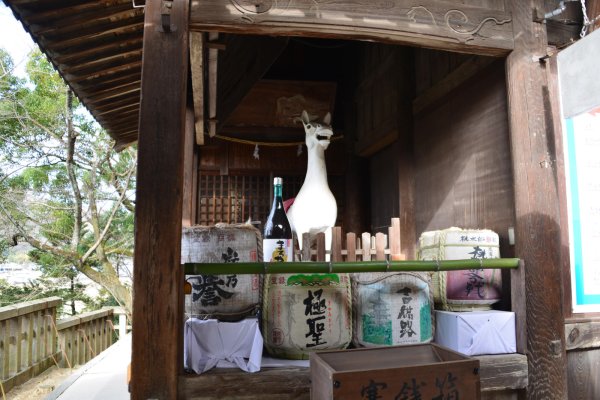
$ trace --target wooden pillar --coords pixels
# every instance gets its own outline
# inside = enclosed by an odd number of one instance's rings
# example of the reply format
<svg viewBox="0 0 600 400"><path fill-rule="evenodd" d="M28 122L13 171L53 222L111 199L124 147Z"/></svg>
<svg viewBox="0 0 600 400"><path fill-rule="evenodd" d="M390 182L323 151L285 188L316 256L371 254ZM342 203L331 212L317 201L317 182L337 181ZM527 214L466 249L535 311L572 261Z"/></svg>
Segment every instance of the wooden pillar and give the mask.
<svg viewBox="0 0 600 400"><path fill-rule="evenodd" d="M131 374L131 396L132 400L161 399L176 399L178 375L182 371L183 319L183 270L180 265L185 115L188 68L188 0L163 1L159 0L146 0L145 17L138 153L138 171L136 195L132 357ZM161 21L169 19L165 29Z"/></svg>
<svg viewBox="0 0 600 400"><path fill-rule="evenodd" d="M546 77L546 65L538 59L546 54L546 36L544 24L533 22L533 9L545 9L542 0L507 0L506 4L513 16L514 50L509 56L506 62L509 109L510 135L514 177L516 222L515 231L515 255L524 260L523 282L512 282L513 286L523 284L526 296L520 309L526 313L526 353L528 357L529 381L526 395L530 399L567 399L567 380L561 271L560 226L556 163L550 108L547 103L548 87Z"/></svg>

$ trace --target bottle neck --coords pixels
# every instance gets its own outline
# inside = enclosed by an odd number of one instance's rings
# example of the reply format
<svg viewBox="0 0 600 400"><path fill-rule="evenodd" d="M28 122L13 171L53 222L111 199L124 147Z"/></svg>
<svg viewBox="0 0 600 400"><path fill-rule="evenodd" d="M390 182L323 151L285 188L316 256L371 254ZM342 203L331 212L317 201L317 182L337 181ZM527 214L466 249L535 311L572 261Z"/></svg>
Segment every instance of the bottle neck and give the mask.
<svg viewBox="0 0 600 400"><path fill-rule="evenodd" d="M274 202L278 197L281 198L282 198L282 185L277 184L275 185L274 186Z"/></svg>

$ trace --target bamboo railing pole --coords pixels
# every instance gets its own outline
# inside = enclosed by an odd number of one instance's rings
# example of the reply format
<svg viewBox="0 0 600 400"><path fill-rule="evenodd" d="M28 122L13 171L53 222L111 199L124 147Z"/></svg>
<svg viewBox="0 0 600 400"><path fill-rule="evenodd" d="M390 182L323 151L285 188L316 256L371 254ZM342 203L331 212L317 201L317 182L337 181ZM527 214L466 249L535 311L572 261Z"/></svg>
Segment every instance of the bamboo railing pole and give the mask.
<svg viewBox="0 0 600 400"><path fill-rule="evenodd" d="M345 273L419 271L427 272L465 270L472 269L514 269L518 267L519 258L499 258L497 259L476 259L454 260L424 261L411 260L393 261L324 262L297 262L275 263L209 263L205 264L191 263L184 264L185 275L214 274L256 274L279 273Z"/></svg>

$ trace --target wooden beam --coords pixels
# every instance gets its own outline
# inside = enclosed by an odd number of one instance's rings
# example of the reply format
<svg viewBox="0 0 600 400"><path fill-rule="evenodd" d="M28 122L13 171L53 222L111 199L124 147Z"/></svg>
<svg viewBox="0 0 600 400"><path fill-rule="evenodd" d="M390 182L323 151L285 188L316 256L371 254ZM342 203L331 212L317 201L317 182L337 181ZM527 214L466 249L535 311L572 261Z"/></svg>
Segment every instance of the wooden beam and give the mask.
<svg viewBox="0 0 600 400"><path fill-rule="evenodd" d="M102 30L101 33L93 32L84 35L80 35L73 37L67 37L63 40L54 41L40 40L46 50L60 52L61 50L65 50L73 46L78 46L86 43L91 47L91 43L101 42L105 41L109 38L113 38L114 36L127 35L131 33L143 31L144 25L143 21L139 21L136 19L129 21L122 26L111 26L110 29Z"/></svg>
<svg viewBox="0 0 600 400"><path fill-rule="evenodd" d="M97 12L107 8L107 5L111 5L116 6L120 3L131 8L131 2L127 0L115 0L101 1L95 0L81 1L81 0L74 4L54 2L55 6L46 10L38 10L37 6L33 10L24 12L22 15L27 17L27 19L33 23L60 18L66 14L74 13L83 14L90 11Z"/></svg>
<svg viewBox="0 0 600 400"><path fill-rule="evenodd" d="M512 17L510 13L500 10L432 0L412 1L386 1L370 2L362 0L319 2L312 0L295 0L292 7L289 2L267 2L253 3L231 2L227 0L192 1L190 21L191 30L218 30L222 32L290 36L308 36L381 41L480 54L497 55L507 54L513 47Z"/></svg>
<svg viewBox="0 0 600 400"><path fill-rule="evenodd" d="M567 398L567 380L561 269L561 254L560 219L552 124L546 124L551 118L551 109L547 103L548 89L545 64L536 61L545 54L547 43L544 24L532 22L532 10L543 8L543 0L507 0L506 5L513 16L514 50L506 60L509 112L509 121L514 180L516 221L515 228L515 256L524 260L523 282L525 298L520 299L526 311L527 331L527 352L529 367L529 381L527 393L529 399Z"/></svg>
<svg viewBox="0 0 600 400"><path fill-rule="evenodd" d="M520 354L504 354L500 355L488 355L472 356L480 361L480 378L482 391L493 391L511 389L523 389L527 387L528 379L528 373L527 356Z"/></svg>
<svg viewBox="0 0 600 400"><path fill-rule="evenodd" d="M180 265L182 198L185 116L188 69L188 28L189 2L185 0L174 0L170 12L171 32L163 32L161 24L161 0L147 0L145 8L144 57L138 150L138 172L136 196L134 278L134 293L131 398L135 400L158 399L177 399L178 375L183 369L183 270Z"/></svg>
<svg viewBox="0 0 600 400"><path fill-rule="evenodd" d="M75 64L71 64L70 66L64 65L59 66L63 73L75 75L85 73L85 71L96 71L99 69L110 68L128 63L132 60L141 60L142 56L142 48L140 47L127 51L124 49L120 52L104 57L98 56L92 61L80 61Z"/></svg>
<svg viewBox="0 0 600 400"><path fill-rule="evenodd" d="M142 60L137 58L134 62L130 62L122 65L113 66L105 69L101 71L94 70L90 72L83 74L79 75L75 74L64 74L65 79L75 84L83 81L90 80L95 80L104 77L112 76L116 74L130 70L139 70L142 65Z"/></svg>
<svg viewBox="0 0 600 400"><path fill-rule="evenodd" d="M197 170L197 158L195 157L196 149L194 126L194 108L188 107L186 111L185 137L184 152L183 188L183 202L182 225L188 227L195 224L195 202L197 186L195 170Z"/></svg>
<svg viewBox="0 0 600 400"><path fill-rule="evenodd" d="M565 325L566 348L569 350L596 348L600 347L600 321L586 321L588 322L569 323Z"/></svg>
<svg viewBox="0 0 600 400"><path fill-rule="evenodd" d="M193 100L195 124L196 143L200 145L204 144L204 135L205 131L204 124L204 107L205 103L204 80L204 34L197 32L190 32L190 63L192 82Z"/></svg>
<svg viewBox="0 0 600 400"><path fill-rule="evenodd" d="M217 102L218 80L218 49L213 48L208 50L208 94L209 102L208 106L209 116L209 125L208 129L210 138L216 136L217 126L217 121L216 117L217 113ZM209 42L218 40L219 34L216 32L210 32L208 35Z"/></svg>
<svg viewBox="0 0 600 400"><path fill-rule="evenodd" d="M131 32L126 35L121 35L113 42L108 43L90 48L83 45L76 47L70 47L67 52L52 52L52 58L56 64L70 64L74 62L92 60L99 56L118 53L121 51L136 48L141 48L143 41L142 35L138 32Z"/></svg>

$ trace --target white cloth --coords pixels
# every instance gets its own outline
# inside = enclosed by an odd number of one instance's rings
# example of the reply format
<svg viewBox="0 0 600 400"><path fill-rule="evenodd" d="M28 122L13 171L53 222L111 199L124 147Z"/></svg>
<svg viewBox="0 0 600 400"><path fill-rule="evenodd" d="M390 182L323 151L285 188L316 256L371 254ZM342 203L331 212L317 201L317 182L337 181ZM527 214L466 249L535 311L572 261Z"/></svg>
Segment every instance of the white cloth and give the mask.
<svg viewBox="0 0 600 400"><path fill-rule="evenodd" d="M237 367L247 372L256 372L260 370L263 345L263 339L258 327L258 322L256 318L249 318L235 323L221 322L214 320L203 320L191 318L185 322L184 339L184 362L185 368L194 370L198 375L215 367Z"/></svg>

